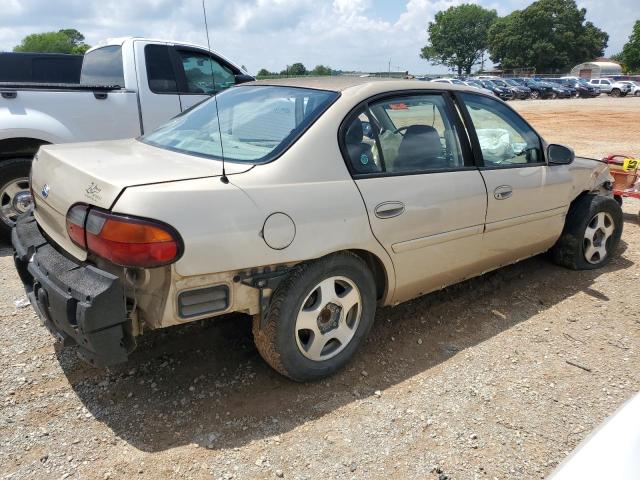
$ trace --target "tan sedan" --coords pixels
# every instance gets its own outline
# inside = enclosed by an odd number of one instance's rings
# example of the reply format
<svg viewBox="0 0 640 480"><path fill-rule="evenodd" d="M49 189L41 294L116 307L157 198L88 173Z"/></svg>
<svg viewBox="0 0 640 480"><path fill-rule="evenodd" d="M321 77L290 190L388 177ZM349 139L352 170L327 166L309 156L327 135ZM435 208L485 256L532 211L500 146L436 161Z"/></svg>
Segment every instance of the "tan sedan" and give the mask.
<svg viewBox="0 0 640 480"><path fill-rule="evenodd" d="M36 207L19 219L12 235L17 267L35 310L58 339L77 346L80 356L98 367L125 361L143 332L233 312L252 314L256 345L267 362L281 373L301 382L333 373L349 361L371 328L377 306L396 304L551 249L556 262L574 269L598 268L610 259L622 234L622 212L612 197L609 171L605 163L576 157L568 147L547 144L524 119L501 101L470 88L436 83L339 77L256 82L228 89L140 139L42 147L33 165L31 186Z"/></svg>

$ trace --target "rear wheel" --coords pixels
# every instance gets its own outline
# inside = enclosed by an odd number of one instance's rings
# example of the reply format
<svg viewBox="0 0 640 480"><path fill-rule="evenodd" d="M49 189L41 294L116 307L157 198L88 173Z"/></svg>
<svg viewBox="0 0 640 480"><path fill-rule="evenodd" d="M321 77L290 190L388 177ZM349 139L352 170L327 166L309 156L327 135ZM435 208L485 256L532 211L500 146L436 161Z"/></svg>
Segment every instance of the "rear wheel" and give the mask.
<svg viewBox="0 0 640 480"><path fill-rule="evenodd" d="M560 238L552 249L552 255L555 262L565 267L578 270L599 268L609 262L620 240L623 227L623 216L621 208L617 201L613 198L587 194L576 200L572 205L568 213L564 229Z"/></svg>
<svg viewBox="0 0 640 480"><path fill-rule="evenodd" d="M0 239L9 240L11 229L15 223L17 217L28 209L31 205L31 195L29 191L29 174L31 166L31 160L23 158L0 161Z"/></svg>
<svg viewBox="0 0 640 480"><path fill-rule="evenodd" d="M635 91L634 96L640 97L640 90L636 90L638 91Z"/></svg>
<svg viewBox="0 0 640 480"><path fill-rule="evenodd" d="M359 257L348 251L296 266L274 293L262 327L259 315L253 319L253 332L256 345L261 355L270 366L280 373L296 381L311 381L333 374L350 360L368 333L374 321L376 305L376 290L374 278L366 263Z"/></svg>

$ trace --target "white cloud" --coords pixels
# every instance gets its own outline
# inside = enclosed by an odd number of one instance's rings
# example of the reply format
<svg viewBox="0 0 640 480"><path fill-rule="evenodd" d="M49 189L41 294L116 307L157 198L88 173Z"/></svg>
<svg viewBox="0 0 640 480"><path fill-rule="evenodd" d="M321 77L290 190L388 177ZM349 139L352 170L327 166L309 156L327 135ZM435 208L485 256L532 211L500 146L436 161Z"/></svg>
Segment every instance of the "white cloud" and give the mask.
<svg viewBox="0 0 640 480"><path fill-rule="evenodd" d="M418 57L420 50L425 43L427 25L437 11L462 3L464 0L408 0L402 13L392 18L383 14L384 10L372 0L206 0L207 13L213 48L254 72L263 67L278 71L299 60L310 68L320 63L343 69L386 70L390 58L394 67L415 72L442 71L442 67L432 67ZM62 2L47 0L2 0L9 3L0 20L0 49L9 50L29 33L75 27L86 35L88 44L96 44L105 38L131 35L173 39L206 44L201 0L138 0L126 2L119 0L66 0ZM619 51L629 35L633 21L626 0L579 0L579 5L588 8L588 19L610 33L611 53ZM501 14L526 6L531 0L471 0L497 10Z"/></svg>

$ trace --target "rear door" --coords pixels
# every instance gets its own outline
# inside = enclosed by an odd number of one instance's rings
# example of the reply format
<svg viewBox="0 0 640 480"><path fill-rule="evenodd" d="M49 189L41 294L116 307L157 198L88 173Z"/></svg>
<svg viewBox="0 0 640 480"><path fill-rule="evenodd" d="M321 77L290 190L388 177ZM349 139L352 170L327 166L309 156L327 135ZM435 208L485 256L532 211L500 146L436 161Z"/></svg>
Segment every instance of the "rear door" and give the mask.
<svg viewBox="0 0 640 480"><path fill-rule="evenodd" d="M166 44L149 44L143 41L135 41L134 46L137 67L138 89L143 129L144 133L148 133L181 112L181 107L175 70L171 54L170 46Z"/></svg>
<svg viewBox="0 0 640 480"><path fill-rule="evenodd" d="M420 91L415 93L380 97L360 106L345 121L341 129L341 144L350 170L364 200L373 233L392 258L396 276L395 302L403 301L480 272L482 260L482 233L486 210L487 194L481 175L473 165L466 137L460 135L462 128L449 97L443 94Z"/></svg>
<svg viewBox="0 0 640 480"><path fill-rule="evenodd" d="M506 264L547 249L554 243L562 230L571 194L571 179L568 166L548 166L545 160L542 141L533 129L515 112L503 102L492 98L471 93L458 93L457 97L461 104L481 173L487 187L488 203L484 239L485 250L494 265Z"/></svg>
<svg viewBox="0 0 640 480"><path fill-rule="evenodd" d="M212 55L205 51L193 48L178 47L174 48L174 60L176 67L180 92L180 99L183 111L202 101L207 99L216 92L223 90L235 84L235 74L240 73L236 69L219 58Z"/></svg>

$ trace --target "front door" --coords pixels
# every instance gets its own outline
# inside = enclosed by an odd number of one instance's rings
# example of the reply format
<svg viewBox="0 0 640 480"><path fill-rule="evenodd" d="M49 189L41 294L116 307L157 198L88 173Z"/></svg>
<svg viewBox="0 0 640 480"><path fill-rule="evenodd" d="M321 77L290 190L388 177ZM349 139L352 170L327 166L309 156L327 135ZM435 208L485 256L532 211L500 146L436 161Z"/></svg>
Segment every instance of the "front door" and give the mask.
<svg viewBox="0 0 640 480"><path fill-rule="evenodd" d="M459 97L466 108L467 119L474 127L469 129L481 166L480 170L486 184L488 195L488 202L484 241L486 251L494 266L510 263L516 260L545 250L551 247L562 231L571 193L571 177L567 166L548 166L545 161L541 139L523 119L504 103L489 97L463 92Z"/></svg>
<svg viewBox="0 0 640 480"><path fill-rule="evenodd" d="M439 93L417 93L406 95L381 98L364 105L348 118L342 130L342 141L349 167L364 200L373 233L392 258L396 276L396 291L393 302L400 302L442 287L478 273L482 259L482 237L487 195L482 177L472 161L466 137L460 135L462 127L454 113L450 100Z"/></svg>

